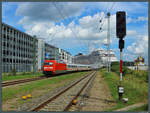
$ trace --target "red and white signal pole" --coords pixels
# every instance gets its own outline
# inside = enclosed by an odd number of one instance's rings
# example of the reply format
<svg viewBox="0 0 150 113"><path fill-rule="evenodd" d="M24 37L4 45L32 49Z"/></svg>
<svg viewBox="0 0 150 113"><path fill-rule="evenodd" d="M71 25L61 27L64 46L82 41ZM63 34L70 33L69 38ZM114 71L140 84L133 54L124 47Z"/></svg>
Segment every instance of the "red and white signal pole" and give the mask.
<svg viewBox="0 0 150 113"><path fill-rule="evenodd" d="M122 51L120 51L120 84L121 86L122 78Z"/></svg>
<svg viewBox="0 0 150 113"><path fill-rule="evenodd" d="M119 39L119 43L120 55L120 83L118 87L118 90L119 100L122 100L122 96L124 92L124 88L122 86L122 62L123 64L122 57L122 51L124 47L124 42L123 38L125 37L126 33L126 12L122 11L120 11L116 13L116 34Z"/></svg>
<svg viewBox="0 0 150 113"><path fill-rule="evenodd" d="M120 49L120 83L118 87L119 99L120 100L122 100L122 96L124 92L124 88L122 86L122 63L123 65L122 56L122 49Z"/></svg>

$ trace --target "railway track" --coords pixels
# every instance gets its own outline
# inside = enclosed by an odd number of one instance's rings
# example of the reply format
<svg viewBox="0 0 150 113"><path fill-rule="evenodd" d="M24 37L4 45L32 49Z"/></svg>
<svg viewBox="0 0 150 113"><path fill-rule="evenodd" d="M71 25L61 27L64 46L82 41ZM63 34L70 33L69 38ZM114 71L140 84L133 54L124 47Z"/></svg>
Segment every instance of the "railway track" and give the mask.
<svg viewBox="0 0 150 113"><path fill-rule="evenodd" d="M6 82L2 82L1 86L2 84L2 88L3 87L14 85L23 83L30 82L38 80L46 79L48 77L42 76L41 77L31 78L25 79L17 80ZM81 71L77 70L79 71L72 71L63 73L57 74L54 76L53 77L66 74L72 73L86 71L90 71L88 70L81 70L83 71L79 70Z"/></svg>
<svg viewBox="0 0 150 113"><path fill-rule="evenodd" d="M87 100L90 96L90 91L94 84L94 81L96 77L96 74L95 74L90 81L83 90L80 94L76 99L77 100L77 104L76 105L72 105L72 103L66 111L82 111L82 107L87 105Z"/></svg>
<svg viewBox="0 0 150 113"><path fill-rule="evenodd" d="M30 109L29 111L68 111L69 109L72 105L73 100L78 98L78 97L81 93L86 87L91 80L94 80L91 78L95 77L96 71L92 71L94 72L89 73L75 82L66 87L60 91L58 92L50 98L44 102L39 105L35 107Z"/></svg>
<svg viewBox="0 0 150 113"><path fill-rule="evenodd" d="M42 77L32 78L26 79L18 80L7 82L2 82L2 87L4 87L18 84L29 82L39 80L46 79L48 77L40 76Z"/></svg>

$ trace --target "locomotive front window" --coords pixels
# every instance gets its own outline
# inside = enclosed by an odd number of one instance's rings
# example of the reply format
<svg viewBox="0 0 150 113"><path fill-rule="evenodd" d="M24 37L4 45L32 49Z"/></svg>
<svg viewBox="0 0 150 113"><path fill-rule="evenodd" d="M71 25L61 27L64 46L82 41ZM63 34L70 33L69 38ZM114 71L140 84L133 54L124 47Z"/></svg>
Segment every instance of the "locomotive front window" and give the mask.
<svg viewBox="0 0 150 113"><path fill-rule="evenodd" d="M43 64L45 65L53 65L53 62L47 62L45 63Z"/></svg>

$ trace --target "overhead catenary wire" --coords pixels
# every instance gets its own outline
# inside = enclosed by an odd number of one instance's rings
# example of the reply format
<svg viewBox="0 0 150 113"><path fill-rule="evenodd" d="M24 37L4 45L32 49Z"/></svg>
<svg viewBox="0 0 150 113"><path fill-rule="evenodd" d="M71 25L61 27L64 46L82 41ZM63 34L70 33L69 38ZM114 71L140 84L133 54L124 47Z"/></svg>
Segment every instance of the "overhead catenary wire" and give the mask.
<svg viewBox="0 0 150 113"><path fill-rule="evenodd" d="M103 17L104 21L102 21L101 28L102 28L104 23L106 19L104 15ZM108 5L106 12L110 11L109 10L109 7Z"/></svg>
<svg viewBox="0 0 150 113"><path fill-rule="evenodd" d="M64 11L62 15L62 12L60 11L63 11L59 9L59 6L58 8L55 2L52 2L55 7L58 11L58 12L63 19L65 20L65 16L68 17L65 11ZM78 37L71 27L70 28L70 29L75 37L76 39L80 39ZM82 43L82 41L79 42L81 43L85 46L86 45ZM82 51L83 48L80 47ZM66 16L63 15L64 13L65 15Z"/></svg>
<svg viewBox="0 0 150 113"><path fill-rule="evenodd" d="M101 15L96 28L97 30L99 27L99 22L102 23L103 22L102 19L103 21L103 16ZM102 13L101 12L101 14L102 14Z"/></svg>
<svg viewBox="0 0 150 113"><path fill-rule="evenodd" d="M75 36L75 38L76 36L77 38L76 33L74 33L74 32L71 28L71 32L72 31ZM43 5L45 4L40 4ZM37 3L37 5L38 5L38 4ZM113 5L112 6L113 8ZM56 5L56 7L57 7L57 6ZM109 8L108 7L108 9L109 9ZM111 9L111 8L110 7L110 9ZM64 17L64 16L63 15L63 17ZM104 18L104 17L103 16L103 18ZM104 22L103 21L103 23L104 23ZM63 35L64 35L64 34L63 33ZM82 40L82 42L83 42L83 41Z"/></svg>
<svg viewBox="0 0 150 113"><path fill-rule="evenodd" d="M59 13L64 20L65 20L65 18L63 14L62 14L60 10L55 3L56 2L52 2L53 4L56 8ZM77 38L77 37L73 30L71 29L73 28L70 28L75 37Z"/></svg>
<svg viewBox="0 0 150 113"><path fill-rule="evenodd" d="M116 3L117 2L113 2L111 6L110 5L110 9L108 5L106 12L111 12L114 7ZM100 27L102 31L102 28L106 20L104 16L103 17L102 22Z"/></svg>
<svg viewBox="0 0 150 113"><path fill-rule="evenodd" d="M89 50L89 45L91 44L88 44L86 45L86 41L89 42L91 40L88 40L84 41L86 40L83 41L80 37L79 39L80 35L78 33L77 42L78 40L81 45L82 43L82 47L83 46L87 46ZM68 18L66 11L64 11L64 13ZM84 48L80 47L82 51L82 49ZM84 52L86 51L88 50L84 50ZM89 54L89 51L88 52Z"/></svg>
<svg viewBox="0 0 150 113"><path fill-rule="evenodd" d="M111 12L114 7L116 3L117 2L113 2L112 5L108 11Z"/></svg>

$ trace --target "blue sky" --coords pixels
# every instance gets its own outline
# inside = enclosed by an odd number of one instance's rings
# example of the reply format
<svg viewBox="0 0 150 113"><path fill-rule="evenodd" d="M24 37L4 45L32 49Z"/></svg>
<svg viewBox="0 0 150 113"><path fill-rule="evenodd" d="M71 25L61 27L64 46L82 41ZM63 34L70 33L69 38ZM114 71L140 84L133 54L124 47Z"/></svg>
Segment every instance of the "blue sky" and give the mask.
<svg viewBox="0 0 150 113"><path fill-rule="evenodd" d="M104 44L107 42L107 20L106 15L108 11L111 13L110 21L111 31L111 47L115 52L118 59L119 59L118 39L116 38L115 27L115 15L117 11L126 11L127 17L126 16L127 22L127 34L125 38L124 60L132 60L140 54L143 54L146 59L146 63L148 60L148 3L146 2L89 2L91 3L85 2L77 2L79 3L73 2L74 3L68 2L64 2L66 3L61 2L57 3L53 2L46 3L42 2L38 3L20 2L2 2L2 21L18 29L31 35L36 35L40 38L44 38L45 41L49 41L51 45L52 44L68 51L74 56L80 52L87 54L89 49L91 51L101 48L105 49L106 48ZM98 30L102 24L102 31ZM100 18L102 21L102 23L99 22Z"/></svg>

